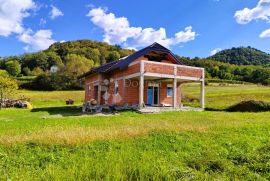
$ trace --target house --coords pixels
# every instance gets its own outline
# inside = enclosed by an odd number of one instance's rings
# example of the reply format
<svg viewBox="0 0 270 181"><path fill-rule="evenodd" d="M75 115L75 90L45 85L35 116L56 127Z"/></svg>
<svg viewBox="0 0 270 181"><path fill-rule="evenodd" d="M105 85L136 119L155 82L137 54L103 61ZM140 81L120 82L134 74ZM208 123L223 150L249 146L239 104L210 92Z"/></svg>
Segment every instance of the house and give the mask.
<svg viewBox="0 0 270 181"><path fill-rule="evenodd" d="M99 67L93 69L81 76L81 78L85 77L85 102L95 99L99 105L110 105L123 106L127 105L132 106L137 106L140 110L146 106L153 107L162 107L181 108L181 85L188 82L199 82L201 86L201 97L200 102L202 110L204 107L204 69L202 68L187 66L180 60L178 60L172 52L158 43L155 43L147 47L117 61L110 62Z"/></svg>

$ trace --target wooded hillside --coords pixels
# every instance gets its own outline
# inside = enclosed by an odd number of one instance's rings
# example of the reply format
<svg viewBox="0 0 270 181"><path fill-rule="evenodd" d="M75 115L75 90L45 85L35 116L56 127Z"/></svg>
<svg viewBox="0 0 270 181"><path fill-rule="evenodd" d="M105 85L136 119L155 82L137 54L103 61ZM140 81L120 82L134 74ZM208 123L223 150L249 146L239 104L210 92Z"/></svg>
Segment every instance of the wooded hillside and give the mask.
<svg viewBox="0 0 270 181"><path fill-rule="evenodd" d="M25 76L34 78L30 85L23 83L21 86L22 88L54 90L83 89L82 85L77 79L77 77L92 68L114 60L119 60L119 58L127 56L133 53L133 50L124 49L117 45L110 45L106 43L88 40L80 40L76 41L71 41L60 43L56 43L52 45L46 50L34 53L29 53L19 56L11 56L0 59L0 69L5 69L12 77L21 77L22 82L29 82ZM238 48L234 48L222 51L211 57L205 59L176 56L188 65L193 66L204 67L206 70L206 78L211 79L219 79L234 81L242 81L270 85L270 59L270 55L256 49L249 47L245 48L242 47Z"/></svg>
<svg viewBox="0 0 270 181"><path fill-rule="evenodd" d="M250 47L237 47L239 48L235 48L227 49L223 50L208 58L209 59L210 59L227 63L241 65L270 65L270 55L257 49Z"/></svg>

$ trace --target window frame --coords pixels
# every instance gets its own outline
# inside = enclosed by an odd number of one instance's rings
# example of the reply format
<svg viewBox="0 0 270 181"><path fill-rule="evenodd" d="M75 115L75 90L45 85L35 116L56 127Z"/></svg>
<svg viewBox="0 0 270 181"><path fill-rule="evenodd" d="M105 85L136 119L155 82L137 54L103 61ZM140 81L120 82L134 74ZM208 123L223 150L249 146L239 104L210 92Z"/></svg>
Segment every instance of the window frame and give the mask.
<svg viewBox="0 0 270 181"><path fill-rule="evenodd" d="M119 83L117 79L114 84L114 95L119 95Z"/></svg>
<svg viewBox="0 0 270 181"><path fill-rule="evenodd" d="M91 84L89 84L91 83L87 84L87 92L88 96L91 96Z"/></svg>
<svg viewBox="0 0 270 181"><path fill-rule="evenodd" d="M166 96L169 97L173 97L173 86L171 85L167 85L166 92ZM168 91L171 90L171 92ZM169 93L170 93L170 94L169 95Z"/></svg>

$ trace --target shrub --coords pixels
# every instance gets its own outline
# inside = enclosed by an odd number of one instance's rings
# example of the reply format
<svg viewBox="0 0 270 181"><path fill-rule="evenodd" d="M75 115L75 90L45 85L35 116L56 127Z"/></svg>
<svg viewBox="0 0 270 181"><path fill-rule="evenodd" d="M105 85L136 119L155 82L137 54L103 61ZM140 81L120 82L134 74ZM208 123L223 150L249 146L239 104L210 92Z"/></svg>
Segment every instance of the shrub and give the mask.
<svg viewBox="0 0 270 181"><path fill-rule="evenodd" d="M19 63L20 62L9 60L11 61L6 62L5 64L5 68L9 74L13 76L17 76L21 71L21 67Z"/></svg>
<svg viewBox="0 0 270 181"><path fill-rule="evenodd" d="M262 101L257 101L252 100L248 101L243 101L228 108L227 107L227 111L232 112L257 112L270 111L270 103L266 103Z"/></svg>

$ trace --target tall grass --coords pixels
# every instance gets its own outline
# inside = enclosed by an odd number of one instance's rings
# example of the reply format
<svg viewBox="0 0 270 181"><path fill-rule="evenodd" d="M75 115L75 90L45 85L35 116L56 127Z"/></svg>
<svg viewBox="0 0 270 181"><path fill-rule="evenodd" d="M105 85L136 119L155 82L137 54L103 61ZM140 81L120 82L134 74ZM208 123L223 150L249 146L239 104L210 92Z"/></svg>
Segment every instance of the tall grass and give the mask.
<svg viewBox="0 0 270 181"><path fill-rule="evenodd" d="M24 95L31 98L35 106L35 110L9 109L0 110L0 180L270 180L270 112L260 113L197 112L169 112L157 114L143 115L133 112L125 112L115 116L95 116L81 115L78 106L65 106L65 100L71 98L79 105L83 99L83 91L51 92L20 91L17 95ZM215 85L206 87L206 106L210 108L225 108L241 100L270 100L270 89L266 87L250 86L221 86ZM199 87L192 84L183 87L185 95L192 97L199 96ZM194 102L185 104L195 105L198 103Z"/></svg>

